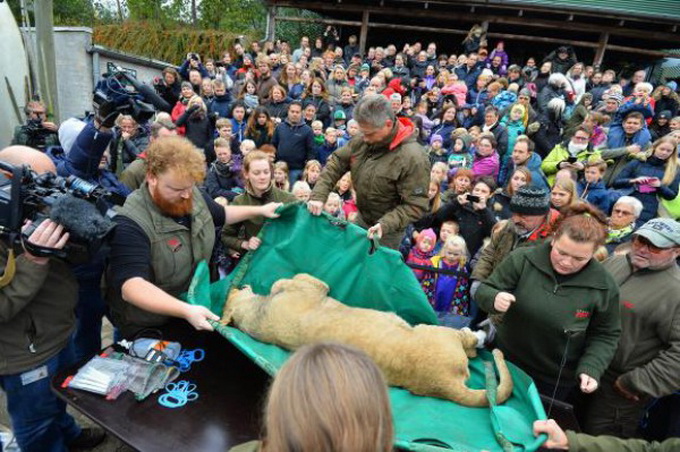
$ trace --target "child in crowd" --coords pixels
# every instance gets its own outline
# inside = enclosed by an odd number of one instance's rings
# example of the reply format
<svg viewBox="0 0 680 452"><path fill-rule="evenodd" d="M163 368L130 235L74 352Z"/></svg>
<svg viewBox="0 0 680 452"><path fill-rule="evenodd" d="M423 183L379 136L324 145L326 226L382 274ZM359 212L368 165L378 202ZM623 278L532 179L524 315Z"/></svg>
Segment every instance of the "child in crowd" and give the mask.
<svg viewBox="0 0 680 452"><path fill-rule="evenodd" d="M321 165L325 166L328 159L333 152L338 149L338 138L337 134L338 130L332 127L328 127L325 132L324 138L324 143L317 147L317 158Z"/></svg>
<svg viewBox="0 0 680 452"><path fill-rule="evenodd" d="M247 139L242 141L239 148L241 154L243 158L245 158L249 152L253 151L256 147L254 141L250 140L251 139Z"/></svg>
<svg viewBox="0 0 680 452"><path fill-rule="evenodd" d="M418 233L415 240L416 244L411 248L405 263L419 266L432 267L431 257L432 258L434 249L436 245L437 239L436 235L433 229L429 228ZM423 290L429 298L432 292L433 276L431 272L423 269L413 268L413 271Z"/></svg>
<svg viewBox="0 0 680 452"><path fill-rule="evenodd" d="M578 183L577 190L581 199L590 203L602 211L605 215L609 215L611 206L611 195L609 191L602 180L607 168L606 162L600 159L593 159L586 162L584 174L584 180Z"/></svg>
<svg viewBox="0 0 680 452"><path fill-rule="evenodd" d="M454 172L462 168L470 169L472 163L472 159L469 148L471 137L467 134L455 137L452 151L448 159L448 165L450 170L455 170Z"/></svg>
<svg viewBox="0 0 680 452"><path fill-rule="evenodd" d="M280 189L284 191L290 191L289 172L289 168L286 162L282 161L274 163L274 181L275 187Z"/></svg>
<svg viewBox="0 0 680 452"><path fill-rule="evenodd" d="M350 172L346 172L338 181L334 189L335 193L337 193L344 202L348 201L352 199L352 189L353 189Z"/></svg>
<svg viewBox="0 0 680 452"><path fill-rule="evenodd" d="M468 327L472 319L469 296L470 282L470 270L468 264L467 247L464 239L458 235L451 235L446 240L439 254L431 259L433 268L439 271L434 271L434 288L430 302L440 321L440 325L456 328Z"/></svg>
<svg viewBox="0 0 680 452"><path fill-rule="evenodd" d="M435 248L434 253L437 254L440 252L443 245L449 237L459 234L460 229L458 223L453 220L448 220L441 223L439 230L439 239Z"/></svg>
<svg viewBox="0 0 680 452"><path fill-rule="evenodd" d="M312 123L311 127L313 131L314 135L314 144L317 148L323 145L325 141L325 137L323 131L323 122L315 119Z"/></svg>
<svg viewBox="0 0 680 452"><path fill-rule="evenodd" d="M343 135L338 137L338 147L342 147L346 145L351 139L359 133L359 129L358 122L352 119L347 122L347 129Z"/></svg>
<svg viewBox="0 0 680 452"><path fill-rule="evenodd" d="M346 130L346 125L347 117L345 112L341 110L337 110L334 114L334 128L342 131Z"/></svg>
<svg viewBox="0 0 680 452"><path fill-rule="evenodd" d="M430 146L427 151L431 164L438 162L442 162L446 163L448 158L447 154L447 150L443 148L443 137L438 134L433 134L430 139Z"/></svg>
<svg viewBox="0 0 680 452"><path fill-rule="evenodd" d="M320 162L316 160L309 160L305 165L301 178L302 181L306 182L312 190L318 180L322 170L322 166Z"/></svg>
<svg viewBox="0 0 680 452"><path fill-rule="evenodd" d="M232 159L232 155L229 142L221 137L214 140L214 147L216 155L216 160L211 164L206 177L205 186L206 190L211 197L215 199L222 198L230 202L239 194L243 192L243 183L240 178L240 174L241 170L240 165L236 165Z"/></svg>
<svg viewBox="0 0 680 452"><path fill-rule="evenodd" d="M311 196L311 189L308 183L301 180L294 183L291 191L292 193L298 201L308 202Z"/></svg>
<svg viewBox="0 0 680 452"><path fill-rule="evenodd" d="M435 162L432 166L431 170L430 179L436 181L439 185L439 191L442 192L446 191L448 185L447 182L447 176L448 168L446 163L440 162Z"/></svg>
<svg viewBox="0 0 680 452"><path fill-rule="evenodd" d="M341 219L345 219L344 212L342 208L342 200L338 194L332 191L328 196L328 197L324 206L324 211L334 217Z"/></svg>

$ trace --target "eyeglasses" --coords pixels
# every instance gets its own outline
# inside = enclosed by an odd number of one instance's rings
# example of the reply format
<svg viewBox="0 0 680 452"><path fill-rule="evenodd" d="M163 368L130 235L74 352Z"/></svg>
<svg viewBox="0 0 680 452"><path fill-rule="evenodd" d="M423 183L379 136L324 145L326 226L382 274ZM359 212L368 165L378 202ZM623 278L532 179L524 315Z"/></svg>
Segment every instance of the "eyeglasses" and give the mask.
<svg viewBox="0 0 680 452"><path fill-rule="evenodd" d="M614 208L612 211L612 213L624 216L631 216L634 214L631 212L625 211L625 210Z"/></svg>
<svg viewBox="0 0 680 452"><path fill-rule="evenodd" d="M634 235L632 242L633 246L640 247L646 246L651 254L659 254L668 249L669 248L660 248L654 245L647 239L638 235Z"/></svg>

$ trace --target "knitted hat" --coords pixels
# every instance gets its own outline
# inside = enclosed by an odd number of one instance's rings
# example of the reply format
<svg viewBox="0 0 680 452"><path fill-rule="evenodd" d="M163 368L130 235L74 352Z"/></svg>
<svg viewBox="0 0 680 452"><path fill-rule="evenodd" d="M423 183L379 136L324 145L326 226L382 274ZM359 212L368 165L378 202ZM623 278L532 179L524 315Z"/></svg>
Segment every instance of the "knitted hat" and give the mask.
<svg viewBox="0 0 680 452"><path fill-rule="evenodd" d="M671 89L673 92L677 90L677 84L675 81L672 81L668 82L664 85Z"/></svg>
<svg viewBox="0 0 680 452"><path fill-rule="evenodd" d="M531 91L527 88L523 88L519 91L518 95L520 96L524 96L531 97Z"/></svg>
<svg viewBox="0 0 680 452"><path fill-rule="evenodd" d="M663 110L658 113L656 117L658 118L656 119L671 119L672 115L671 111L667 110Z"/></svg>
<svg viewBox="0 0 680 452"><path fill-rule="evenodd" d="M512 196L510 203L510 212L527 215L544 215L548 213L550 208L550 199L548 191L544 189L528 186L525 185L519 188L516 193Z"/></svg>
<svg viewBox="0 0 680 452"><path fill-rule="evenodd" d="M334 114L334 119L337 120L346 120L346 115L344 111L342 110L337 110Z"/></svg>
<svg viewBox="0 0 680 452"><path fill-rule="evenodd" d="M423 239L427 238L431 238L430 239L433 244L436 243L437 238L436 234L432 228L429 228L424 230L419 233L416 239L416 241L419 245L421 243Z"/></svg>
<svg viewBox="0 0 680 452"><path fill-rule="evenodd" d="M368 64L364 63L363 65L362 63L360 70L361 68L361 71L367 70L370 71L370 66Z"/></svg>
<svg viewBox="0 0 680 452"><path fill-rule="evenodd" d="M617 92L610 92L612 93L608 93L606 97L607 100L614 100L618 102L620 105L623 101L623 95Z"/></svg>
<svg viewBox="0 0 680 452"><path fill-rule="evenodd" d="M435 134L431 136L430 141L431 146L435 141L440 141L438 142L443 143L443 138L442 136L438 134Z"/></svg>

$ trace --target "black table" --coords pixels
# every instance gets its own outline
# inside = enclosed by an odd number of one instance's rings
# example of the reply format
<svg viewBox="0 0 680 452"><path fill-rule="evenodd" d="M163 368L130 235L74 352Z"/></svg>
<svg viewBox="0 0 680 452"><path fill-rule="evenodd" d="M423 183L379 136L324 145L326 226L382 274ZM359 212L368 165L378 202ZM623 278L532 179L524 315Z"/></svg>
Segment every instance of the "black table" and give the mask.
<svg viewBox="0 0 680 452"><path fill-rule="evenodd" d="M189 380L197 385L198 399L179 408L172 409L161 406L156 400L164 391L153 394L142 402L137 402L131 393L125 392L116 401L107 401L101 396L79 390L60 387L65 378L76 373L80 365L74 365L56 374L52 381L52 389L63 400L128 445L143 452L176 450L181 451L224 452L233 446L259 437L261 413L269 380L268 375L219 334L195 331L187 324L176 323L163 330L163 339L179 341L187 349L202 348L206 351L205 360L193 364L191 370L180 375L179 380Z"/></svg>

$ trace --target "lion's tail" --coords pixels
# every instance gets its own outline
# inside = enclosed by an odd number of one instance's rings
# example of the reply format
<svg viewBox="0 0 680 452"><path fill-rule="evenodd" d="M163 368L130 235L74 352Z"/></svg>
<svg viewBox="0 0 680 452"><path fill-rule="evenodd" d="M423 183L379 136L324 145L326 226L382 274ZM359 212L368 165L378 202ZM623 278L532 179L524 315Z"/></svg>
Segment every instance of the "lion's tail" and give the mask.
<svg viewBox="0 0 680 452"><path fill-rule="evenodd" d="M460 381L451 386L444 397L455 402L465 406L478 407L484 407L489 405L487 397L487 391L483 389L471 389L465 385L465 382ZM494 360L500 376L500 382L497 388L497 392L496 403L500 404L505 402L509 398L512 393L513 387L513 383L511 375L501 351L496 348L493 352Z"/></svg>

